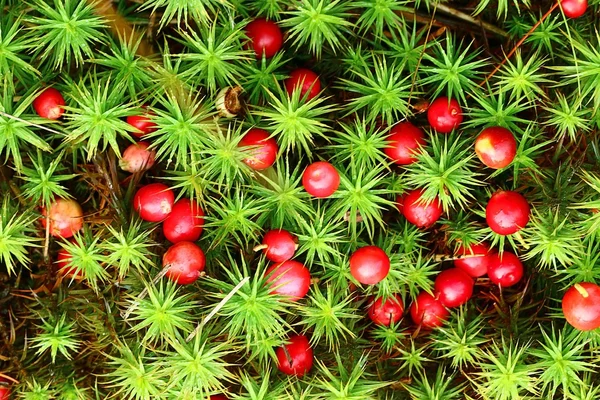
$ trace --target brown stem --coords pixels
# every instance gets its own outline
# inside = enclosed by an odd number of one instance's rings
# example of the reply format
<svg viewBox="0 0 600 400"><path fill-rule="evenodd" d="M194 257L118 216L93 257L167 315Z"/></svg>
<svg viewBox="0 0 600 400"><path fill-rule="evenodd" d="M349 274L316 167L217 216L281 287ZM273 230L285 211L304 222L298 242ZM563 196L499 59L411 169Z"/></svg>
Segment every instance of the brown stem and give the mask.
<svg viewBox="0 0 600 400"><path fill-rule="evenodd" d="M574 286L577 291L583 296L581 297L588 298L589 296L589 294L587 290L582 286L578 283L577 282Z"/></svg>

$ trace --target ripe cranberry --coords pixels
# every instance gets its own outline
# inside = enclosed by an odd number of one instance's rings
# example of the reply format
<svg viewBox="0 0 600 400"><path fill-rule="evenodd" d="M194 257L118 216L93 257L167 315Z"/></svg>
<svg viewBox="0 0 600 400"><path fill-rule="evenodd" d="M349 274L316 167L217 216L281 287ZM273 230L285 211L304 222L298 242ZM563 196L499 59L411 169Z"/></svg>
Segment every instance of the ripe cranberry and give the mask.
<svg viewBox="0 0 600 400"><path fill-rule="evenodd" d="M149 150L149 142L140 141L140 142L132 144L126 148L122 155L122 158L119 162L121 169L131 173L135 173L150 169L154 165L156 153L154 150Z"/></svg>
<svg viewBox="0 0 600 400"><path fill-rule="evenodd" d="M64 277L77 280L84 278L83 273L80 269L75 266L69 266L72 257L70 253L64 249L60 249L57 255L57 259L56 263L58 268L58 273Z"/></svg>
<svg viewBox="0 0 600 400"><path fill-rule="evenodd" d="M301 88L300 98L303 98L308 92L307 101L317 96L321 89L319 77L315 72L305 68L300 68L291 72L290 77L284 81L287 93L291 96L296 88Z"/></svg>
<svg viewBox="0 0 600 400"><path fill-rule="evenodd" d="M137 129L131 133L132 135L138 138L141 138L148 134L155 132L158 128L156 124L149 118L149 115L153 115L149 112L144 115L139 115L129 116L126 118L126 122Z"/></svg>
<svg viewBox="0 0 600 400"><path fill-rule="evenodd" d="M304 171L302 178L302 183L306 191L314 197L322 198L326 198L332 195L338 188L340 184L340 177L338 172L333 165L324 161L319 161L311 164Z"/></svg>
<svg viewBox="0 0 600 400"><path fill-rule="evenodd" d="M0 378L0 400L9 400L11 395L11 389L9 384L10 384L6 379L2 378Z"/></svg>
<svg viewBox="0 0 600 400"><path fill-rule="evenodd" d="M271 58L281 49L283 42L283 35L279 27L275 22L267 20L263 18L257 18L246 26L246 34L251 41L251 46L254 50L257 58L262 58L264 52L265 58Z"/></svg>
<svg viewBox="0 0 600 400"><path fill-rule="evenodd" d="M388 274L390 270L390 260L386 253L380 248L376 246L366 246L358 249L351 255L349 261L351 274L359 283L371 285L376 284L385 278Z"/></svg>
<svg viewBox="0 0 600 400"><path fill-rule="evenodd" d="M426 329L432 329L443 325L444 321L449 317L449 311L441 303L437 298L426 292L421 292L416 298L411 306L410 311L411 317L414 323L421 326Z"/></svg>
<svg viewBox="0 0 600 400"><path fill-rule="evenodd" d="M49 87L44 90L34 99L32 104L34 109L38 115L44 118L55 120L60 118L64 112L65 100L59 91L55 88Z"/></svg>
<svg viewBox="0 0 600 400"><path fill-rule="evenodd" d="M417 161L414 153L418 152L421 146L425 145L425 137L423 131L409 122L405 121L397 124L390 130L390 134L387 139L388 145L384 150L385 154L393 161L391 162L401 165L406 165L411 164Z"/></svg>
<svg viewBox="0 0 600 400"><path fill-rule="evenodd" d="M187 199L181 199L174 203L171 212L163 222L163 233L166 239L173 243L177 243L183 241L195 242L199 239L203 230L204 218L204 212L197 203Z"/></svg>
<svg viewBox="0 0 600 400"><path fill-rule="evenodd" d="M83 212L80 205L75 200L63 199L56 199L50 206L48 214L45 208L42 209L43 218L41 220L43 227L46 228L46 216L49 216L49 230L51 235L55 237L70 238L83 227Z"/></svg>
<svg viewBox="0 0 600 400"><path fill-rule="evenodd" d="M201 276L201 272L204 270L206 261L204 253L201 248L191 242L182 241L173 245L164 253L162 264L164 268L168 268L165 276L176 283L184 285L193 283Z"/></svg>
<svg viewBox="0 0 600 400"><path fill-rule="evenodd" d="M302 298L308 293L310 286L310 272L302 263L292 260L288 260L281 263L272 265L264 274L268 277L266 281L272 285L272 292L270 293L288 297L292 301L296 301Z"/></svg>
<svg viewBox="0 0 600 400"><path fill-rule="evenodd" d="M395 294L392 298L388 298L384 303L383 298L379 297L369 306L368 313L369 318L376 324L386 326L397 323L402 317L404 310L404 305L400 296Z"/></svg>
<svg viewBox="0 0 600 400"><path fill-rule="evenodd" d="M451 308L452 307L458 307L466 303L471 297L473 292L474 282L472 278L464 271L458 268L450 268L439 273L435 280L434 287L438 294L438 299L443 306Z"/></svg>
<svg viewBox="0 0 600 400"><path fill-rule="evenodd" d="M576 284L568 289L565 293L562 300L562 309L568 323L579 330L586 331L592 330L600 328L600 287L594 283L584 282Z"/></svg>
<svg viewBox="0 0 600 400"><path fill-rule="evenodd" d="M408 192L402 197L401 202L398 206L405 218L411 223L420 228L427 228L434 224L442 215L443 211L441 203L437 197L433 201L428 204L422 200L422 196L425 190L417 189Z"/></svg>
<svg viewBox="0 0 600 400"><path fill-rule="evenodd" d="M488 276L492 282L501 286L502 287L508 287L514 285L520 281L524 273L524 269L522 264L517 255L510 252L505 251L501 254L497 253L489 255L490 260L488 270Z"/></svg>
<svg viewBox="0 0 600 400"><path fill-rule="evenodd" d="M516 233L528 223L530 208L528 203L522 195L513 191L497 191L490 199L486 208L486 220L490 228L495 232L501 235L508 235Z"/></svg>
<svg viewBox="0 0 600 400"><path fill-rule="evenodd" d="M559 4L563 11L565 16L573 19L581 17L586 11L588 4L588 0L558 0Z"/></svg>
<svg viewBox="0 0 600 400"><path fill-rule="evenodd" d="M462 110L457 100L453 99L449 99L446 97L439 97L432 102L428 110L427 115L429 123L433 129L440 133L449 133L458 127L463 120Z"/></svg>
<svg viewBox="0 0 600 400"><path fill-rule="evenodd" d="M265 233L262 244L263 246L263 252L268 260L278 263L286 261L293 257L297 247L296 238L288 231L281 229L277 229L275 230L271 230Z"/></svg>
<svg viewBox="0 0 600 400"><path fill-rule="evenodd" d="M293 375L298 377L302 377L312 368L313 360L313 350L311 349L309 341L305 335L295 335L288 339L289 343L276 349L276 354L278 362L278 369L288 375Z"/></svg>
<svg viewBox="0 0 600 400"><path fill-rule="evenodd" d="M496 169L500 169L507 166L513 161L517 151L517 143L513 135L508 129L497 126L485 128L475 140L475 152L482 163L491 168Z"/></svg>
<svg viewBox="0 0 600 400"><path fill-rule="evenodd" d="M210 396L209 400L228 400L228 398L224 395L220 394L216 394L218 395L214 395Z"/></svg>
<svg viewBox="0 0 600 400"><path fill-rule="evenodd" d="M149 222L158 222L162 221L171 213L174 202L174 194L168 186L160 183L153 183L141 187L136 193L133 200L134 208L139 214L142 219Z"/></svg>
<svg viewBox="0 0 600 400"><path fill-rule="evenodd" d="M276 159L278 150L278 145L274 138L271 138L268 132L264 130L256 128L251 128L240 141L238 145L240 147L247 147L252 146L252 149L248 149L249 157L244 159L243 162L253 169L256 170L263 170L268 168L273 165Z"/></svg>
<svg viewBox="0 0 600 400"><path fill-rule="evenodd" d="M454 265L458 268L462 269L472 277L475 278L483 276L487 274L489 263L489 245L485 243L478 244L473 244L467 248L462 245L457 251L457 255L467 256L464 258L454 260ZM476 255L481 255L477 257L473 257Z"/></svg>

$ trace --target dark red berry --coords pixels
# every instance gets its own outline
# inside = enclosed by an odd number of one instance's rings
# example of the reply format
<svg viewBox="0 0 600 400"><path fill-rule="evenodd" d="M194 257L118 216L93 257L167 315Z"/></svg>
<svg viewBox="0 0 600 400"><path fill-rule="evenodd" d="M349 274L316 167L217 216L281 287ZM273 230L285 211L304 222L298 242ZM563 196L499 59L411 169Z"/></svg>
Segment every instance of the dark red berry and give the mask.
<svg viewBox="0 0 600 400"><path fill-rule="evenodd" d="M373 285L378 283L388 275L391 266L389 257L382 249L376 246L366 246L358 249L351 255L349 261L351 274L357 281L363 284Z"/></svg>
<svg viewBox="0 0 600 400"><path fill-rule="evenodd" d="M573 19L581 17L586 11L588 6L588 0L557 0L564 13L565 16Z"/></svg>
<svg viewBox="0 0 600 400"><path fill-rule="evenodd" d="M42 213L43 217L41 220L43 227L46 228L47 218L48 215L50 235L63 238L70 238L83 227L83 212L81 206L75 200L63 199L56 199L50 206L48 214L45 208L42 208Z"/></svg>
<svg viewBox="0 0 600 400"><path fill-rule="evenodd" d="M300 68L291 72L290 77L284 81L287 93L291 96L295 89L300 88L301 91L300 98L304 98L305 94L308 93L307 100L309 100L317 96L321 89L319 77L317 74L310 70L305 68Z"/></svg>
<svg viewBox="0 0 600 400"><path fill-rule="evenodd" d="M466 272L458 268L450 268L439 273L435 280L434 287L438 294L438 299L443 306L451 308L452 307L458 307L466 303L471 297L473 293L474 281Z"/></svg>
<svg viewBox="0 0 600 400"><path fill-rule="evenodd" d="M502 235L507 235L514 234L527 225L529 218L530 207L525 198L519 193L512 191L497 191L490 199L486 208L486 220L490 228L496 233Z"/></svg>
<svg viewBox="0 0 600 400"><path fill-rule="evenodd" d="M309 341L305 335L293 335L288 340L289 343L276 349L276 354L278 362L278 369L288 375L293 375L298 377L302 377L312 368L313 360L313 350L311 349Z"/></svg>
<svg viewBox="0 0 600 400"><path fill-rule="evenodd" d="M484 129L475 140L475 152L482 163L491 168L496 169L500 169L509 165L515 158L517 150L517 143L513 135L508 129L497 126Z"/></svg>
<svg viewBox="0 0 600 400"><path fill-rule="evenodd" d="M294 235L287 231L282 229L277 229L271 230L264 234L262 244L263 252L268 260L278 263L286 261L293 257L297 247L296 239Z"/></svg>
<svg viewBox="0 0 600 400"><path fill-rule="evenodd" d="M482 243L478 244L473 244L468 247L461 246L456 253L459 256L464 256L466 257L454 260L454 265L468 273L471 277L475 278L483 276L487 274L489 263L489 245L486 243Z"/></svg>
<svg viewBox="0 0 600 400"><path fill-rule="evenodd" d="M133 200L134 208L139 214L142 219L149 222L159 222L164 220L171 213L174 202L174 194L168 186L160 183L153 183L141 187L136 193Z"/></svg>
<svg viewBox="0 0 600 400"><path fill-rule="evenodd" d="M278 145L274 138L271 138L267 131L257 128L251 128L239 142L238 147L250 147L247 149L249 157L244 159L243 162L253 169L256 170L263 170L273 165L276 159L278 150Z"/></svg>
<svg viewBox="0 0 600 400"><path fill-rule="evenodd" d="M489 255L490 260L488 270L488 276L492 282L503 287L509 287L514 285L520 281L524 273L524 269L522 264L517 255L507 251L502 252L504 253L497 253Z"/></svg>
<svg viewBox="0 0 600 400"><path fill-rule="evenodd" d="M577 329L583 331L588 331L600 328L600 287L594 283L584 282L576 284L568 289L565 293L562 300L562 309L567 322Z"/></svg>
<svg viewBox="0 0 600 400"><path fill-rule="evenodd" d="M135 173L150 169L154 165L156 153L154 150L149 150L149 143L142 141L129 145L122 154L122 158L119 162L121 169L131 173Z"/></svg>
<svg viewBox="0 0 600 400"><path fill-rule="evenodd" d="M138 138L142 138L146 135L155 132L158 128L154 121L151 120L149 116L154 114L148 112L144 115L136 115L127 117L126 122L137 129L131 133L132 135Z"/></svg>
<svg viewBox="0 0 600 400"><path fill-rule="evenodd" d="M167 250L163 256L162 268L168 268L165 276L176 283L184 285L193 283L201 276L201 272L204 270L206 261L204 253L201 248L191 242L182 241L173 245Z"/></svg>
<svg viewBox="0 0 600 400"><path fill-rule="evenodd" d="M304 171L302 178L302 183L306 191L314 197L322 198L326 198L332 195L338 188L340 184L340 177L338 172L333 165L324 161L319 161L311 164Z"/></svg>
<svg viewBox="0 0 600 400"><path fill-rule="evenodd" d="M59 274L66 278L78 280L84 278L83 273L80 269L73 265L69 266L71 262L72 257L70 253L65 249L61 249L58 253L56 262Z"/></svg>
<svg viewBox="0 0 600 400"><path fill-rule="evenodd" d="M420 228L426 228L432 226L441 217L443 210L441 203L437 197L432 201L428 203L421 198L425 190L417 189L408 192L403 196L398 206L405 218L411 223Z"/></svg>
<svg viewBox="0 0 600 400"><path fill-rule="evenodd" d="M382 297L377 298L376 300L372 302L368 309L368 317L376 324L386 326L397 323L402 317L404 310L404 305L402 299L399 295L395 295L383 301Z"/></svg>
<svg viewBox="0 0 600 400"><path fill-rule="evenodd" d="M193 202L188 199L181 199L174 203L172 210L163 223L163 232L166 239L173 243L177 243L183 241L195 242L199 239L203 230L204 218L204 213L200 206L195 201Z"/></svg>
<svg viewBox="0 0 600 400"><path fill-rule="evenodd" d="M422 130L411 123L407 121L396 124L390 131L387 141L388 145L384 150L385 154L390 158L392 162L401 165L406 165L411 164L417 161L415 155L419 150L421 146L425 145L425 136Z"/></svg>
<svg viewBox="0 0 600 400"><path fill-rule="evenodd" d="M64 112L65 100L59 91L55 88L49 87L44 90L34 99L32 104L34 109L38 115L44 118L55 120L60 118Z"/></svg>
<svg viewBox="0 0 600 400"><path fill-rule="evenodd" d="M0 400L9 400L11 395L11 388L10 388L8 380L4 379L5 378L0 378Z"/></svg>
<svg viewBox="0 0 600 400"><path fill-rule="evenodd" d="M448 317L450 313L441 303L437 298L426 292L421 292L416 298L411 306L410 311L411 317L414 323L426 329L432 329L443 325L444 322Z"/></svg>
<svg viewBox="0 0 600 400"><path fill-rule="evenodd" d="M216 394L218 395L214 395L210 396L209 400L228 400L228 398L224 395L220 394Z"/></svg>
<svg viewBox="0 0 600 400"><path fill-rule="evenodd" d="M439 97L432 102L427 111L427 115L429 123L434 130L440 133L449 133L458 127L463 120L462 110L457 100L453 99L449 99L446 97Z"/></svg>
<svg viewBox="0 0 600 400"><path fill-rule="evenodd" d="M296 301L302 298L308 293L310 286L310 272L302 263L295 261L289 260L281 263L272 265L266 272L267 282L271 284L272 289L271 293L287 297L292 301Z"/></svg>
<svg viewBox="0 0 600 400"><path fill-rule="evenodd" d="M257 58L262 58L264 52L265 58L271 58L280 50L283 44L283 35L279 27L275 22L267 20L263 18L258 18L248 24L245 30L247 35L251 42L251 46L255 53Z"/></svg>

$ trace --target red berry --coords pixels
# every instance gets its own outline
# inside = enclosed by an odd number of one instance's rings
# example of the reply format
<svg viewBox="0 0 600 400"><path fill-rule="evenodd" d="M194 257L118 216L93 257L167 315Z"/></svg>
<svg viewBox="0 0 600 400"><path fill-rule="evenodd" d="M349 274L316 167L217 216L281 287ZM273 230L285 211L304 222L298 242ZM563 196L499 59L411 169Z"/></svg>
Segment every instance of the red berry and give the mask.
<svg viewBox="0 0 600 400"><path fill-rule="evenodd" d="M388 274L390 270L390 260L386 253L380 248L376 246L366 246L358 249L351 255L349 261L351 274L359 283L371 285L376 284L385 278Z"/></svg>
<svg viewBox="0 0 600 400"><path fill-rule="evenodd" d="M44 216L41 220L43 227L46 228L46 216L49 216L49 226L50 234L55 237L70 238L83 227L83 212L80 205L75 200L61 199L56 199L50 206L48 215L45 208L42 209L42 215Z"/></svg>
<svg viewBox="0 0 600 400"><path fill-rule="evenodd" d="M270 293L288 297L292 301L296 301L302 298L308 293L310 286L310 271L301 263L293 260L289 260L281 263L272 265L264 274L268 277L266 281L272 285L272 292Z"/></svg>
<svg viewBox="0 0 600 400"><path fill-rule="evenodd" d="M201 276L201 272L204 270L206 261L204 253L201 248L191 242L182 241L173 245L167 250L163 256L162 268L168 268L165 276L176 283L184 285L193 283Z"/></svg>
<svg viewBox="0 0 600 400"><path fill-rule="evenodd" d="M519 282L523 276L524 270L522 263L516 255L510 252L504 251L502 254L498 253L492 254L488 257L490 258L488 270L488 274L490 281L503 287L509 287Z"/></svg>
<svg viewBox="0 0 600 400"><path fill-rule="evenodd" d="M274 138L271 138L267 131L257 128L251 128L240 141L238 145L240 147L247 147L252 146L252 148L248 150L249 157L244 159L243 162L253 169L256 170L263 170L273 165L276 159L278 150L278 145Z"/></svg>
<svg viewBox="0 0 600 400"><path fill-rule="evenodd" d="M283 42L283 35L279 27L275 22L267 20L263 18L258 18L248 24L245 30L248 37L251 41L251 46L254 50L257 58L262 58L264 52L266 58L271 58L281 49Z"/></svg>
<svg viewBox="0 0 600 400"><path fill-rule="evenodd" d="M411 317L414 323L428 329L432 329L436 327L442 326L444 321L449 317L449 311L441 303L437 298L426 292L421 292L417 297L411 306L410 311Z"/></svg>
<svg viewBox="0 0 600 400"><path fill-rule="evenodd" d="M482 163L491 168L496 169L500 169L506 167L513 161L517 151L517 144L513 135L508 129L497 126L484 129L475 140L475 152Z"/></svg>
<svg viewBox="0 0 600 400"><path fill-rule="evenodd" d="M198 240L203 230L204 218L204 213L198 204L187 199L181 199L174 203L172 210L163 223L163 233L166 239L172 243L176 243L184 241L194 242Z"/></svg>
<svg viewBox="0 0 600 400"><path fill-rule="evenodd" d="M134 208L139 214L142 219L149 222L158 222L162 221L171 213L174 202L174 194L168 186L160 183L153 183L141 187L136 193L133 200Z"/></svg>
<svg viewBox="0 0 600 400"><path fill-rule="evenodd" d="M122 158L119 162L121 169L128 172L133 173L139 172L150 169L154 165L156 153L154 150L149 150L149 143L142 141L132 144L126 148L122 155Z"/></svg>
<svg viewBox="0 0 600 400"><path fill-rule="evenodd" d="M440 133L449 133L458 127L463 120L462 110L457 100L451 98L450 100L446 97L439 97L432 102L428 109L427 115L429 123L433 129Z"/></svg>
<svg viewBox="0 0 600 400"><path fill-rule="evenodd" d="M34 109L38 115L44 118L55 120L61 117L64 112L65 100L59 91L55 88L49 87L44 90L34 99L32 104Z"/></svg>
<svg viewBox="0 0 600 400"><path fill-rule="evenodd" d="M408 192L402 197L401 202L398 206L405 218L411 223L420 228L427 228L434 224L442 215L443 211L441 203L437 197L428 204L421 198L425 190L417 189Z"/></svg>
<svg viewBox="0 0 600 400"><path fill-rule="evenodd" d="M387 139L388 145L384 150L385 154L393 161L391 162L401 165L406 165L411 164L417 161L415 155L419 150L421 146L425 145L425 137L423 131L411 123L407 121L396 124L390 131L390 134Z"/></svg>
<svg viewBox="0 0 600 400"><path fill-rule="evenodd" d="M298 377L302 377L312 368L313 360L313 350L311 349L309 341L305 335L295 335L289 338L289 343L276 349L276 354L278 362L278 369L288 375L293 375Z"/></svg>
<svg viewBox="0 0 600 400"><path fill-rule="evenodd" d="M220 394L216 394L218 395L214 395L210 396L209 400L228 400L228 398L224 395Z"/></svg>
<svg viewBox="0 0 600 400"><path fill-rule="evenodd" d="M490 249L488 244L484 243L479 244L473 244L468 248L461 246L457 251L457 255L468 256L464 258L454 260L454 265L468 273L471 277L475 278L483 276L488 272L489 258L488 254ZM476 255L481 255L477 257L471 257Z"/></svg>
<svg viewBox="0 0 600 400"><path fill-rule="evenodd" d="M288 231L281 229L277 229L275 230L271 230L265 233L262 244L264 245L263 252L268 260L278 263L286 261L293 257L297 247L296 238Z"/></svg>
<svg viewBox="0 0 600 400"><path fill-rule="evenodd" d="M464 271L458 268L450 268L439 273L435 280L434 287L438 294L438 299L443 306L451 308L452 307L458 307L466 303L471 297L473 292L474 282L472 278Z"/></svg>
<svg viewBox="0 0 600 400"><path fill-rule="evenodd" d="M496 233L502 235L509 235L518 232L521 228L525 227L529 220L530 207L525 198L519 193L512 191L497 191L490 199L486 208L486 220L490 228Z"/></svg>
<svg viewBox="0 0 600 400"><path fill-rule="evenodd" d="M288 94L291 96L295 89L300 88L301 91L300 98L304 98L305 94L308 93L307 101L317 96L321 89L319 77L315 72L305 68L300 68L291 72L290 77L285 80L285 86Z"/></svg>
<svg viewBox="0 0 600 400"><path fill-rule="evenodd" d="M564 13L565 16L573 19L581 17L586 11L588 4L588 0L557 0Z"/></svg>
<svg viewBox="0 0 600 400"><path fill-rule="evenodd" d="M404 305L400 296L395 294L392 298L388 298L384 303L383 298L379 297L369 306L368 313L369 318L376 324L386 326L397 323L402 317L404 310Z"/></svg>
<svg viewBox="0 0 600 400"><path fill-rule="evenodd" d="M5 378L0 378L0 400L9 400L11 395L11 391L8 380L4 379Z"/></svg>
<svg viewBox="0 0 600 400"><path fill-rule="evenodd" d="M600 328L600 287L594 283L584 282L576 284L568 289L565 293L562 300L562 309L568 323L579 330L586 331L592 330Z"/></svg>
<svg viewBox="0 0 600 400"><path fill-rule="evenodd" d="M58 273L64 277L77 280L84 278L83 273L80 269L75 266L69 266L72 256L66 249L62 249L58 251L56 263L58 268Z"/></svg>
<svg viewBox="0 0 600 400"><path fill-rule="evenodd" d="M132 135L138 138L141 138L148 134L155 132L158 128L156 124L148 116L153 114L149 113L143 115L139 115L129 116L126 118L126 122L137 129L131 133Z"/></svg>
<svg viewBox="0 0 600 400"><path fill-rule="evenodd" d="M338 172L333 165L324 161L319 161L311 164L304 171L302 178L302 183L306 191L314 197L322 198L326 198L332 195L338 188L340 184L340 177Z"/></svg>

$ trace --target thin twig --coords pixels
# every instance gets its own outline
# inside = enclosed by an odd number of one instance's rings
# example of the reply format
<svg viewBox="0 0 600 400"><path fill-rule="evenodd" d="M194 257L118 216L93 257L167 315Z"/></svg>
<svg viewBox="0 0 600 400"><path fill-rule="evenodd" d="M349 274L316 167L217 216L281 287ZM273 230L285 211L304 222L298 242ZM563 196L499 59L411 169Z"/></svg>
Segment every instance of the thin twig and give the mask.
<svg viewBox="0 0 600 400"><path fill-rule="evenodd" d="M448 6L444 4L438 4L436 8L440 11L458 18L477 26L481 26L488 31L504 37L509 37L508 33L492 24L484 22L485 21L478 20L467 14Z"/></svg>

